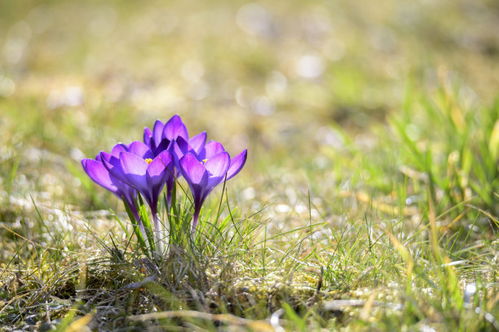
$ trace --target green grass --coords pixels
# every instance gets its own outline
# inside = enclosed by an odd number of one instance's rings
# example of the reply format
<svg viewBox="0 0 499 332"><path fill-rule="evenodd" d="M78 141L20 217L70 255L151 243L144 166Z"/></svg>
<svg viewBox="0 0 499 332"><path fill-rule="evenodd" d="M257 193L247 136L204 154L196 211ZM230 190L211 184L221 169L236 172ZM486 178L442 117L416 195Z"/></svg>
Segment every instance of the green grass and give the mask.
<svg viewBox="0 0 499 332"><path fill-rule="evenodd" d="M264 3L264 31L246 24L242 2L216 1L210 4L152 2L148 3L52 1L40 2L26 0L0 4L0 113L0 330L27 329L74 331L85 325L94 330L184 330L313 331L317 330L432 331L496 331L499 327L497 264L498 241L499 71L497 29L498 6L492 1L446 1L408 4L387 0L375 5L350 2L297 1ZM130 220L118 200L89 180L78 162L118 142L140 139L141 130L157 119L165 120L179 112L193 134L206 129L210 137L225 143L232 155L247 146L250 156L244 170L222 190L215 190L204 206L197 235L173 238L170 253L161 259L148 256L135 237ZM300 76L297 66L302 55L316 55L324 68L315 80ZM174 224L188 229L190 200L180 194L183 211Z"/></svg>

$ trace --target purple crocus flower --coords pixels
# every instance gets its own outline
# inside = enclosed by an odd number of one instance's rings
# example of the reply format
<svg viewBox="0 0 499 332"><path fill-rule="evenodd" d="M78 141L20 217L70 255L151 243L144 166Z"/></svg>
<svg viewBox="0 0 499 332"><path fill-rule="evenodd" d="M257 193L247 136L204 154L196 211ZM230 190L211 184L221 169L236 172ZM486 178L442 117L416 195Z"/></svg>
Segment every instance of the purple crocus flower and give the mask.
<svg viewBox="0 0 499 332"><path fill-rule="evenodd" d="M214 156L222 152L226 152L222 144L216 141L211 141L204 145L197 155L198 160L203 161L210 160ZM229 167L227 171L227 180L231 179L240 172L244 165L247 159L247 148L240 153L234 157L230 159L230 163Z"/></svg>
<svg viewBox="0 0 499 332"><path fill-rule="evenodd" d="M206 134L205 132L193 137L188 141L179 136L171 145L169 149L173 156L175 163L176 167L179 168L179 162L181 158L189 152L193 153L197 158L197 159L203 161L198 157L202 154L205 155L204 150L205 150ZM204 133L204 137L200 136Z"/></svg>
<svg viewBox="0 0 499 332"><path fill-rule="evenodd" d="M164 186L172 176L173 170L172 156L169 151L164 151L155 156L148 146L141 142L136 141L127 146L121 144L114 147L111 153L101 152L101 158L104 165L114 177L131 186L143 195L150 207L153 215L157 214L157 206L160 192Z"/></svg>
<svg viewBox="0 0 499 332"><path fill-rule="evenodd" d="M165 124L158 120L155 123L152 130L146 127L143 136L144 143L148 146L155 156L170 147L172 142L178 138L182 138L192 146L195 147L200 147L204 145L206 141L206 132L203 132L189 139L188 131L180 116L174 114Z"/></svg>
<svg viewBox="0 0 499 332"><path fill-rule="evenodd" d="M194 203L194 210L192 228L193 233L197 225L201 207L209 193L214 189L214 187L224 180L226 174L230 164L230 158L227 152L223 152L215 156L205 163L199 161L193 153L189 152L180 160L180 170L190 187Z"/></svg>
<svg viewBox="0 0 499 332"><path fill-rule="evenodd" d="M221 144L217 142L210 142L197 154L191 150L186 153L179 161L179 166L180 170L190 187L194 202L194 209L192 231L194 232L198 223L199 215L202 205L209 194L218 184L235 176L242 168L246 162L247 154L247 149L231 160L230 155L226 152Z"/></svg>
<svg viewBox="0 0 499 332"><path fill-rule="evenodd" d="M149 148L153 156L157 156L162 152L166 150L170 151L173 155L176 167L173 168L174 176L167 179L167 191L166 189L168 209L171 204L171 200L175 179L180 175L178 171L178 161L184 153L174 153L174 142L178 140L185 143L188 146L196 151L200 151L205 145L207 136L206 132L203 132L190 138L187 129L180 116L174 115L165 123L158 120L155 123L152 130L146 127L144 130L143 138L144 142Z"/></svg>
<svg viewBox="0 0 499 332"><path fill-rule="evenodd" d="M209 143L200 145L192 145L190 141L187 142L181 138L178 138L172 148L172 154L176 162L176 166L180 168L179 161L184 155L190 152L196 156L199 161L204 162L210 159L217 154L222 152L226 152L222 144L215 141L210 141ZM232 178L241 170L245 163L247 158L247 150L245 149L236 156L230 159L230 165L227 174L227 180Z"/></svg>
<svg viewBox="0 0 499 332"><path fill-rule="evenodd" d="M140 224L140 219L138 215L138 211L135 200L137 192L134 188L121 181L111 174L104 164L99 153L95 159L83 159L81 163L84 170L87 174L95 183L108 190L121 199L127 204L135 218Z"/></svg>
<svg viewBox="0 0 499 332"><path fill-rule="evenodd" d="M127 147L123 145L115 146L111 154L101 153L101 157L104 165L114 177L131 186L141 193L150 207L154 222L156 242L161 251L161 243L160 226L157 207L160 193L166 183L171 183L170 179L173 177L173 166L172 157L169 151L164 151L155 156L148 146L141 142L136 141L132 143Z"/></svg>
<svg viewBox="0 0 499 332"><path fill-rule="evenodd" d="M104 163L101 156L104 152L102 152L97 155L95 159L83 159L81 162L84 170L93 181L102 187L110 191L122 200L129 209L133 217L138 224L141 233L144 238L146 237L146 231L143 222L139 215L136 200L137 194L137 190L117 178L109 172ZM128 149L128 146L124 144L120 144L114 147L112 153L117 153L118 150L124 149Z"/></svg>

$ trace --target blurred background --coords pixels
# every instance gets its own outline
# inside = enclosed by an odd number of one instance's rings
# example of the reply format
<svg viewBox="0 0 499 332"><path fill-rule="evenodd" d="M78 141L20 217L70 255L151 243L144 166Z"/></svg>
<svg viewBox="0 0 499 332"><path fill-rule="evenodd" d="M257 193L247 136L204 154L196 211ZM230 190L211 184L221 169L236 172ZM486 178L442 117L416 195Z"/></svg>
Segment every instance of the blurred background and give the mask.
<svg viewBox="0 0 499 332"><path fill-rule="evenodd" d="M490 104L498 94L499 82L499 2L491 0L346 1L189 1L65 1L61 0L41 1L20 0L0 2L0 155L4 188L21 193L37 191L88 207L106 207L94 197L86 206L78 187L92 188L81 175L79 160L110 148L118 141L140 140L143 126L151 126L156 119L166 120L173 114L181 114L193 134L206 129L210 138L224 142L233 155L248 146L250 159L246 171L240 174L256 187L273 177L284 183L289 176L307 181L305 172L333 168L348 141L367 151L380 142L379 135L390 117L400 111L411 99L446 86L468 107ZM351 185L348 168L357 166L343 165L348 169L330 177L346 187ZM251 187L244 194L250 199L260 194ZM245 189L240 181L234 188Z"/></svg>
<svg viewBox="0 0 499 332"><path fill-rule="evenodd" d="M282 318L298 329L305 321L268 305L295 293L312 308L326 290L331 298L365 298L357 330L400 330L399 319L385 318L370 326L378 299L383 311L401 301L406 330L430 331L492 329L484 320L497 315L497 227L499 179L499 0L297 0L263 1L222 0L199 1L65 0L0 0L0 324L33 324L65 316L70 318L91 311L95 303L106 325L120 321L130 313L159 311L154 297L140 299L144 283L129 289L126 285L141 263L128 270L121 265L122 250L136 258L132 245L116 220L128 221L118 199L92 182L83 171L80 162L120 142L141 140L143 128L179 113L192 134L207 130L209 138L222 142L233 156L248 147L249 155L245 168L227 185L229 196L220 219L229 216L251 231L250 250L240 245L227 221L213 260L213 271L228 271L229 279L209 272L214 282L198 293L197 282L204 283L204 278L178 278L180 298L199 297L210 311L212 294L220 293L220 312L242 301L245 318ZM311 309L305 319L330 322L333 330L354 316L335 308L325 317ZM202 222L213 222L221 191L220 187L210 195L202 214ZM184 309L183 301L164 301ZM168 287L157 295L176 293ZM467 285L464 300L458 289ZM82 301L87 309L74 311ZM434 245L435 233L442 249ZM165 278L178 279L166 272ZM434 328L423 324L437 322Z"/></svg>

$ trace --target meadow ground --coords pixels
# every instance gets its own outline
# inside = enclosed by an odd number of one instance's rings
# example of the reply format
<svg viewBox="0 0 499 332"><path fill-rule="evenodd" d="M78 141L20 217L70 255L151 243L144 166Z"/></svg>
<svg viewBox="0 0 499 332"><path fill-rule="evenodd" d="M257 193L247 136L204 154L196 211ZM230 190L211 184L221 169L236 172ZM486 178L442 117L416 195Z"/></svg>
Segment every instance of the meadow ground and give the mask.
<svg viewBox="0 0 499 332"><path fill-rule="evenodd" d="M46 1L24 0L0 2L0 330L144 330L313 331L317 330L434 331L494 331L499 329L498 257L499 55L499 6L495 0L383 1L208 1ZM194 132L207 130L210 138L226 143L231 154L248 147L248 163L239 175L210 196L202 214L198 239L193 248L178 248L156 265L142 256L130 231L130 223L118 200L88 179L79 162L121 141L141 140L141 130L158 119L165 121L177 112Z"/></svg>

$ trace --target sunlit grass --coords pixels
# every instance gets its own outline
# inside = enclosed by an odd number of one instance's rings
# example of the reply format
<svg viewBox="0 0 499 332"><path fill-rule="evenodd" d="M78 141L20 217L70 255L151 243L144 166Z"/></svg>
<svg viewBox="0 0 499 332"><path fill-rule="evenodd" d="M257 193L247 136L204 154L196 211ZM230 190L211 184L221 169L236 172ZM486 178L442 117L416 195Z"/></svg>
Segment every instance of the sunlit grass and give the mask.
<svg viewBox="0 0 499 332"><path fill-rule="evenodd" d="M497 260L499 112L497 89L497 42L492 31L497 31L496 6L486 1L466 2L469 12L452 2L407 5L388 0L379 4L300 2L244 7L242 3L217 1L211 5L165 4L144 5L116 2L83 4L58 0L39 6L17 1L0 4L0 43L4 52L0 65L0 304L0 323L6 330L31 326L36 329L89 325L92 329L149 328L159 326L167 330L214 330L228 327L255 330L395 330L490 331L498 329ZM146 256L137 243L130 220L118 200L90 182L78 162L121 141L137 140L142 129L157 118L164 120L179 112L196 132L210 127L210 137L226 142L231 153L249 147L247 167L224 190L215 190L204 207L197 235L171 239L172 247L163 260ZM187 228L191 214L178 215L177 226ZM248 14L261 18L260 26L248 24ZM189 212L188 194L178 201Z"/></svg>

